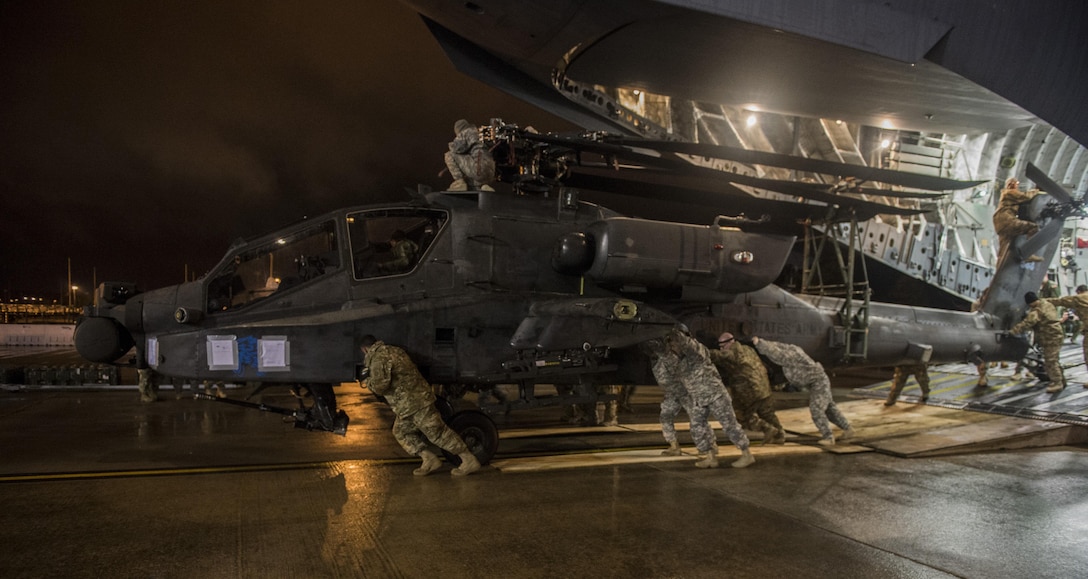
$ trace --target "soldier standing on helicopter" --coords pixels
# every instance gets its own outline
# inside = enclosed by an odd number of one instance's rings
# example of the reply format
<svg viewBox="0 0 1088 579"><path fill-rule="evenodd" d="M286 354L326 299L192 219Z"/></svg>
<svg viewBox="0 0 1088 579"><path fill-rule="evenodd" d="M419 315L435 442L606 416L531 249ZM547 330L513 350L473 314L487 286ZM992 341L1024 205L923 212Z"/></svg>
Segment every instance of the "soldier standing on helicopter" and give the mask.
<svg viewBox="0 0 1088 579"><path fill-rule="evenodd" d="M465 119L459 119L454 126L455 139L449 143L449 149L445 154L445 164L454 180L447 190L452 191L481 190L488 191L494 190L488 185L495 180L496 167L494 159L486 144L480 140L477 128Z"/></svg>
<svg viewBox="0 0 1088 579"><path fill-rule="evenodd" d="M1039 227L1036 223L1018 218L1018 214L1020 206L1029 202L1040 193L1038 190L1024 191L1019 190L1019 182L1015 177L1011 177L1006 180L1005 187L1001 192L999 203L993 217L993 224L999 239L998 263L1002 261L1007 253L1015 244L1011 243L1019 236L1024 235L1030 236L1038 232ZM1043 259L1037 255L1021 256L1017 250L1016 258L1026 263L1039 262Z"/></svg>

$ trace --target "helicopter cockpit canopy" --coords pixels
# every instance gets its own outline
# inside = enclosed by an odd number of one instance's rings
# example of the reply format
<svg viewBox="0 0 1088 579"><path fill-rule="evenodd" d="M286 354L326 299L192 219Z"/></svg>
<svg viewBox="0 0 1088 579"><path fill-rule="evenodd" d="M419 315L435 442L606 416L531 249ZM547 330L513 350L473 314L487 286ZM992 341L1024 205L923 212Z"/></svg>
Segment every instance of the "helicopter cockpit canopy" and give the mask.
<svg viewBox="0 0 1088 579"><path fill-rule="evenodd" d="M241 248L235 255L210 274L207 307L208 313L220 312L255 303L299 284L340 269L340 261L336 238L335 221L327 220L288 234L246 247Z"/></svg>

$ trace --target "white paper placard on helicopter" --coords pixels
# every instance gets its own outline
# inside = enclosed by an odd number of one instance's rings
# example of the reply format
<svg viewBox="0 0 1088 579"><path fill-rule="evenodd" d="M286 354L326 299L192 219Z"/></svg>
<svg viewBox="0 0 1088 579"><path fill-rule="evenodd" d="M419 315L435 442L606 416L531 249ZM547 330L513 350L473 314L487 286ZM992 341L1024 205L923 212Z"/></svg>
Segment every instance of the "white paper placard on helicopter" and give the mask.
<svg viewBox="0 0 1088 579"><path fill-rule="evenodd" d="M258 370L263 372L276 371L290 371L290 344L286 336L266 336L258 339Z"/></svg>
<svg viewBox="0 0 1088 579"><path fill-rule="evenodd" d="M207 338L207 349L208 365L210 370L234 370L238 368L239 358L236 336L232 335L209 335Z"/></svg>
<svg viewBox="0 0 1088 579"><path fill-rule="evenodd" d="M147 344L146 355L149 366L153 368L157 368L159 364L159 350L157 337L149 337L147 340Z"/></svg>

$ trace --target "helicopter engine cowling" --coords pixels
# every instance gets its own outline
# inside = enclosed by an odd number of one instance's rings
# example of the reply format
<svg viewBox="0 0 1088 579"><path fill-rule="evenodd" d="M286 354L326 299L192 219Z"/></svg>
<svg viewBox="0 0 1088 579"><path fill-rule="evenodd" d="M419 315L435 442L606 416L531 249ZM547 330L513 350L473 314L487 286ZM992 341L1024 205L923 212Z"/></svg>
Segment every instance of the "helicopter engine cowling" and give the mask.
<svg viewBox="0 0 1088 579"><path fill-rule="evenodd" d="M82 357L92 362L101 363L111 363L123 356L134 344L132 336L119 322L112 318L102 317L83 317L76 326L73 336L74 343L77 351Z"/></svg>
<svg viewBox="0 0 1088 579"><path fill-rule="evenodd" d="M589 269L592 264L594 256L593 240L583 232L573 232L561 236L557 241L553 250L552 261L552 266L557 272L570 275L580 275Z"/></svg>
<svg viewBox="0 0 1088 579"><path fill-rule="evenodd" d="M757 290L773 282L783 267L795 239L791 236L744 232L737 228L717 225L703 226L621 217L616 217L594 222L584 232L565 235L559 238L553 251L552 265L558 272L572 275L579 274L603 285L638 286L657 289L695 287L733 294Z"/></svg>

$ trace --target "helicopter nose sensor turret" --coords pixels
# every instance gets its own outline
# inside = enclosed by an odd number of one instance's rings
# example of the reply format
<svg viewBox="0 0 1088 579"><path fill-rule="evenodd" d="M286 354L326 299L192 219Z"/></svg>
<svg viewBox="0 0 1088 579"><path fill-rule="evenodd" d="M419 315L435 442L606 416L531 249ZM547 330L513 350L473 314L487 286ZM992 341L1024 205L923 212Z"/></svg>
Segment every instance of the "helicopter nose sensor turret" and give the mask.
<svg viewBox="0 0 1088 579"><path fill-rule="evenodd" d="M76 327L73 336L77 351L84 358L95 363L111 363L123 356L134 344L132 336L119 322L112 318L102 317L83 317Z"/></svg>

